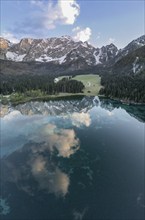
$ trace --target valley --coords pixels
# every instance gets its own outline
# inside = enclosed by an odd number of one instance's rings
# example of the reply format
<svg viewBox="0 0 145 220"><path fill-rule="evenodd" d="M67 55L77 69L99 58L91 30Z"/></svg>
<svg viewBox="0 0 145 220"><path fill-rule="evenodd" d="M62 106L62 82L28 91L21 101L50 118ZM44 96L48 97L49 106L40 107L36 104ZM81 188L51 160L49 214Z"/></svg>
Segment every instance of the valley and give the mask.
<svg viewBox="0 0 145 220"><path fill-rule="evenodd" d="M5 220L145 220L145 160L144 156L145 150L145 59L144 0L103 0L4 0L0 0L1 12L0 57L0 219Z"/></svg>
<svg viewBox="0 0 145 220"><path fill-rule="evenodd" d="M24 102L32 100L57 98L81 95L91 96L102 95L113 98L122 100L128 103L145 103L145 34L129 43L125 48L118 50L116 46L112 44L97 48L86 42L75 42L70 36L63 36L59 38L37 39L22 39L18 44L13 44L6 39L0 38L1 43L0 78L1 82L0 87L1 99L4 104L10 101L14 103ZM9 99L5 98L9 94ZM54 81L58 78L58 82Z"/></svg>

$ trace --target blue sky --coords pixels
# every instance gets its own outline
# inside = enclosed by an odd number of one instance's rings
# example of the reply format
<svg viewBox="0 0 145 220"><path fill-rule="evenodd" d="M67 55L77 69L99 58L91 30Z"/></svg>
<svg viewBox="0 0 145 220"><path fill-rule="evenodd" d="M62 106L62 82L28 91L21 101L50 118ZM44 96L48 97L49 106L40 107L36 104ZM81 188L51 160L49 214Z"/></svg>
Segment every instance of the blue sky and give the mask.
<svg viewBox="0 0 145 220"><path fill-rule="evenodd" d="M111 0L99 0L41 0L1 0L1 35L15 42L19 39L25 37L43 38L56 37L64 35L70 35L76 40L88 41L92 44L97 47L111 43L113 43L120 48L124 47L132 40L144 34L145 5L144 0Z"/></svg>

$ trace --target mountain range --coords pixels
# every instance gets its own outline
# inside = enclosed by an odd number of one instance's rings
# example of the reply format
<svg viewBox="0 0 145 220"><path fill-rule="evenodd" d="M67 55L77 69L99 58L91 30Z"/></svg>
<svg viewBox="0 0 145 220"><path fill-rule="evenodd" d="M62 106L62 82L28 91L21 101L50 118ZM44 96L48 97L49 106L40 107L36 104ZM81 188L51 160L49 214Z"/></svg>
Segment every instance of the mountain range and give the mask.
<svg viewBox="0 0 145 220"><path fill-rule="evenodd" d="M67 36L63 36L59 38L36 39L28 38L21 39L19 43L14 44L6 39L0 37L0 49L1 69L1 73L6 73L10 72L15 74L32 73L42 73L46 74L55 73L62 74L66 72L78 71L90 69L97 71L116 66L122 59L137 50L145 46L145 34L129 43L126 47L122 49L118 49L114 44L107 45L100 48L96 48L87 42L78 42L74 41L71 37ZM140 68L140 62L139 57L134 57L134 61L133 59L132 62L130 71L134 71L145 68L143 64Z"/></svg>

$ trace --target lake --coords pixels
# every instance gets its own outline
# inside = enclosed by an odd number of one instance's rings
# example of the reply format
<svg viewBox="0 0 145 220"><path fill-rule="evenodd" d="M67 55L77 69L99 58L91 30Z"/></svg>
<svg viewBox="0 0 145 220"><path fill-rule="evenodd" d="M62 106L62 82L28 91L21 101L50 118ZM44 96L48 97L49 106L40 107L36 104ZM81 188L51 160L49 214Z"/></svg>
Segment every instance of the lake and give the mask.
<svg viewBox="0 0 145 220"><path fill-rule="evenodd" d="M1 185L0 198L0 214L2 220L47 220L135 220L143 220L145 217L145 198L144 194L145 181L144 177L145 171L144 163L145 143L145 106L141 105L124 105L116 101L95 97L87 97L79 99L65 100L43 102L30 102L13 107L9 105L8 112L1 119L1 149L0 162L1 168L0 181Z"/></svg>

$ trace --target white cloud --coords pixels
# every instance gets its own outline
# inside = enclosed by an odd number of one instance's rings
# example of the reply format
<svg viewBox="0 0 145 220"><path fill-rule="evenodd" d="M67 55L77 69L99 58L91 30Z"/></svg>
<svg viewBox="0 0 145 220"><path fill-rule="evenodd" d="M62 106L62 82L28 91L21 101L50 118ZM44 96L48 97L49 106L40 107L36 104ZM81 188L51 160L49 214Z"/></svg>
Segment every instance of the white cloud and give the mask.
<svg viewBox="0 0 145 220"><path fill-rule="evenodd" d="M18 43L19 41L19 39L15 37L12 33L8 32L4 32L1 34L1 38L2 37L8 40L13 43Z"/></svg>
<svg viewBox="0 0 145 220"><path fill-rule="evenodd" d="M31 22L35 24L37 24L36 23L43 28L50 29L51 29L55 28L57 24L70 25L74 24L75 21L78 16L79 16L80 12L80 7L76 0L68 0L66 1L62 0L58 0L58 2L56 3L52 3L52 1L46 2L48 3L38 0L31 0L31 4L39 8L39 12L35 15L35 22Z"/></svg>
<svg viewBox="0 0 145 220"><path fill-rule="evenodd" d="M80 12L80 8L77 2L75 1L77 0L70 0L66 1L62 0L59 0L58 3L58 9L59 7L62 13L62 18L64 18L65 25L66 24L74 24L75 21L77 16L78 16Z"/></svg>
<svg viewBox="0 0 145 220"><path fill-rule="evenodd" d="M109 45L110 44L115 42L115 38L110 37L108 41Z"/></svg>
<svg viewBox="0 0 145 220"><path fill-rule="evenodd" d="M83 113L85 112L80 113L74 112L76 113L73 113L71 117L72 123L74 125L77 127L79 127L83 125L86 125L84 126L89 127L91 123L91 119L89 113Z"/></svg>
<svg viewBox="0 0 145 220"><path fill-rule="evenodd" d="M80 29L80 27L78 26L74 28L73 27L72 32L74 32L81 30Z"/></svg>
<svg viewBox="0 0 145 220"><path fill-rule="evenodd" d="M31 171L35 179L37 180L39 188L43 190L47 190L47 191L55 194L58 196L64 196L67 194L70 181L68 176L57 167L53 166L52 164L47 161L46 161L45 157L42 156L38 154L34 157L32 157L32 161L30 163L31 167Z"/></svg>
<svg viewBox="0 0 145 220"><path fill-rule="evenodd" d="M60 156L69 158L70 156L76 152L79 148L79 141L76 137L75 133L73 129L61 129L60 128L59 133L55 132L49 136L49 145L51 149L56 148L58 151Z"/></svg>
<svg viewBox="0 0 145 220"><path fill-rule="evenodd" d="M79 140L80 139L76 138L76 135L73 129L59 129L56 125L50 124L46 124L42 129L40 133L33 137L31 137L31 140L35 140L35 142L40 142L42 141L46 143L46 145L44 145L44 148L41 148L40 151L48 149L49 149L52 153L54 149L57 149L59 156L65 157L68 158L73 154L79 149ZM34 148L33 150L35 150Z"/></svg>
<svg viewBox="0 0 145 220"><path fill-rule="evenodd" d="M88 27L87 27L83 29L82 29L78 27L77 27L73 29L73 32L76 32L76 35L73 37L75 41L80 41L84 42L89 40L91 36L92 32L92 30Z"/></svg>

